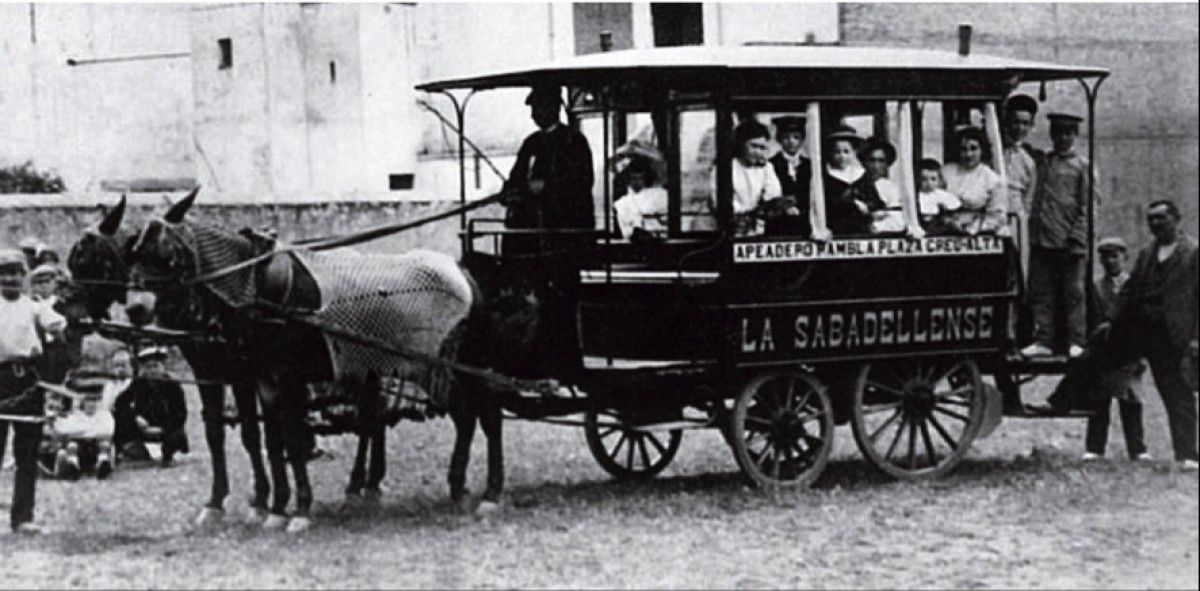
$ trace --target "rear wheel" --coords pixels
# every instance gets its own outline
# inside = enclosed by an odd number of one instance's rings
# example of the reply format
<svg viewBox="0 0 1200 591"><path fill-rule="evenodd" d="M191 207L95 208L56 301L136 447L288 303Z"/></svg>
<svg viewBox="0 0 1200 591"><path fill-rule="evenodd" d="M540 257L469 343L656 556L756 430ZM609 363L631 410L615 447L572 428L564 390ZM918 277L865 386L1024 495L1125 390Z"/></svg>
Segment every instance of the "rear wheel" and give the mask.
<svg viewBox="0 0 1200 591"><path fill-rule="evenodd" d="M809 485L818 478L828 462L832 447L834 420L832 404L822 385L810 375L802 372L783 371L766 373L753 378L743 389L736 401L732 415L729 433L736 460L746 475L758 485L796 487Z"/></svg>
<svg viewBox="0 0 1200 591"><path fill-rule="evenodd" d="M968 358L949 358L863 364L859 369L854 391L852 429L859 448L868 461L887 474L900 479L919 479L939 476L949 471L966 455L983 422L985 402L985 393L979 369L975 361Z"/></svg>
<svg viewBox="0 0 1200 591"><path fill-rule="evenodd" d="M589 449L601 467L618 480L637 480L653 478L670 464L677 453L681 443L682 432L678 429L661 432L652 432L635 430L617 414L609 411L587 411L584 420L584 433Z"/></svg>

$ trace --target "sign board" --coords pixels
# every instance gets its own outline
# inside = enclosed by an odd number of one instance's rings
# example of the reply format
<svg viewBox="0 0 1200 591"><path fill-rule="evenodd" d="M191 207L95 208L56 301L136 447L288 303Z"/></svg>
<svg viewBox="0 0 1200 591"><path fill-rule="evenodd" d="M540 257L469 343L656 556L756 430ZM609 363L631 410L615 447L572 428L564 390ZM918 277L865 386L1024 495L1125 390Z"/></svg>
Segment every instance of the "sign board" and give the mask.
<svg viewBox="0 0 1200 591"><path fill-rule="evenodd" d="M838 359L969 350L985 350L1003 346L1007 314L1006 301L1002 298L963 297L951 299L840 303L812 303L766 307L748 307L736 310L732 317L734 331L738 336L736 356L740 362Z"/></svg>
<svg viewBox="0 0 1200 591"><path fill-rule="evenodd" d="M832 240L827 242L800 240L788 241L742 242L733 244L733 263L789 262L798 261L832 261L905 257L935 257L1003 254L1004 250L1004 238L992 235L974 236L941 236L912 239L901 237L888 237Z"/></svg>

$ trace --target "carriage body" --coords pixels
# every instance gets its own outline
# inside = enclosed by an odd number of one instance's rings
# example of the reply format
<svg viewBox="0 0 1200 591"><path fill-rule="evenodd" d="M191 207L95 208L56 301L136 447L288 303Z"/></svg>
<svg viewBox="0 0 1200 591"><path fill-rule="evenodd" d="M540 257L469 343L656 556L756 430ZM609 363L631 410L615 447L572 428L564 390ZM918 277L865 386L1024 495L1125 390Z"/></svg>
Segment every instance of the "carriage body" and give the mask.
<svg viewBox="0 0 1200 591"><path fill-rule="evenodd" d="M1008 356L1022 340L1018 301L1022 288L1021 251L1028 248L1022 234L936 235L829 235L822 197L815 191L809 208L812 235L743 234L732 194L733 131L739 120L790 114L807 116L807 153L813 160L813 187L819 187L823 130L846 123L868 135L888 136L902 154L892 176L915 192L915 164L924 156L946 161L957 124L985 126L999 153L998 112L1005 97L1022 83L1082 81L1090 107L1105 70L926 50L791 46L691 47L620 51L580 56L551 64L427 83L417 88L442 92L556 84L567 87L569 123L586 134L596 154L596 229L582 232L584 246L573 253L579 284L569 291L578 361L560 366L559 379L577 384L587 395L576 403L557 407L565 412L587 410L588 441L603 466L617 476L640 477L660 471L677 447L679 428L720 427L745 473L762 484L811 484L827 461L834 424L851 422L863 455L883 470L902 479L944 474L963 457L975 437L995 427L1002 409L1000 394L981 378L990 373L1006 395L1019 397L1018 374L1061 371L1065 363L1015 364ZM650 242L629 241L618 232L612 203L624 188L613 164L632 140L653 145L665 158L667 202L661 236ZM463 219L464 256L488 250L498 261L506 258L498 239L510 231ZM639 446L640 466L634 445L657 430L670 433L668 441ZM604 431L621 436L615 448L603 445Z"/></svg>

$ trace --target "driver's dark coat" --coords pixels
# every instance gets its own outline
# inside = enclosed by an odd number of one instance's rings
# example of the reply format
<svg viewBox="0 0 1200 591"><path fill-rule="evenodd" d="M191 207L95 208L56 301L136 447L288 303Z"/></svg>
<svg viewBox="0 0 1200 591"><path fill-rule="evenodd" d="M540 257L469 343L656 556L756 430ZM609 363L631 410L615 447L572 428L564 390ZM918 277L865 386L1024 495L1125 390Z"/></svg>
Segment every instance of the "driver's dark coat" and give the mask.
<svg viewBox="0 0 1200 591"><path fill-rule="evenodd" d="M548 132L538 131L527 137L521 146L505 187L505 191L521 195L520 201L508 207L506 226L513 228L594 228L594 216L592 196L593 173L592 155L587 140L580 132L560 123ZM529 180L540 179L545 182L545 189L536 197L528 192Z"/></svg>

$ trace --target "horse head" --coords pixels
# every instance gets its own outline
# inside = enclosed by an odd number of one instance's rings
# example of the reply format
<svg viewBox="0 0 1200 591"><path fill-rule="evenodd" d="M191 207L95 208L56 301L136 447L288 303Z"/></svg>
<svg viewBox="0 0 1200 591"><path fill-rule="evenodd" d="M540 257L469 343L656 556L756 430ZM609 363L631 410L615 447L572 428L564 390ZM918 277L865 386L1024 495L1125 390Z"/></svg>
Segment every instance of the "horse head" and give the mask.
<svg viewBox="0 0 1200 591"><path fill-rule="evenodd" d="M72 277L71 283L63 295L63 299L68 307L81 307L94 319L104 319L108 317L108 308L115 302L125 303L128 274L125 247L125 237L120 230L122 220L126 210L126 199L124 194L115 207L108 210L99 222L88 227L71 247L67 257L67 267Z"/></svg>
<svg viewBox="0 0 1200 591"><path fill-rule="evenodd" d="M195 188L183 199L175 204L161 217L149 219L129 244L127 251L129 267L129 280L139 293L151 292L155 317L166 326L183 329L201 326L210 320L200 294L191 281L199 275L198 246L191 228L185 218L187 212L194 202L199 189Z"/></svg>

